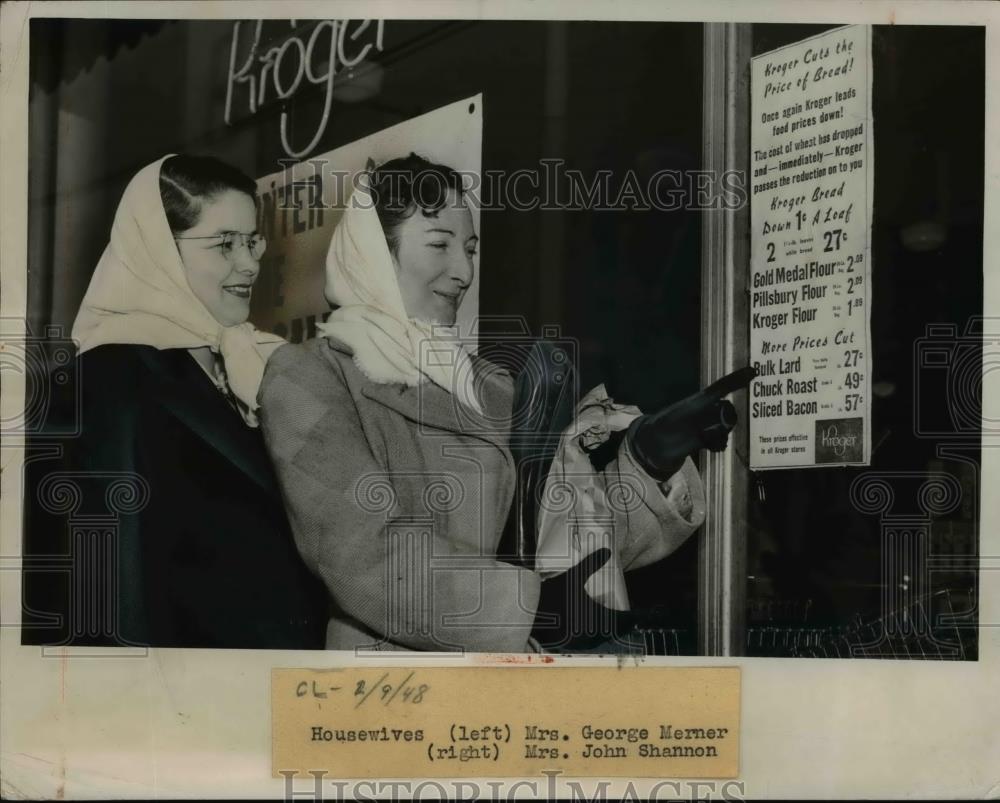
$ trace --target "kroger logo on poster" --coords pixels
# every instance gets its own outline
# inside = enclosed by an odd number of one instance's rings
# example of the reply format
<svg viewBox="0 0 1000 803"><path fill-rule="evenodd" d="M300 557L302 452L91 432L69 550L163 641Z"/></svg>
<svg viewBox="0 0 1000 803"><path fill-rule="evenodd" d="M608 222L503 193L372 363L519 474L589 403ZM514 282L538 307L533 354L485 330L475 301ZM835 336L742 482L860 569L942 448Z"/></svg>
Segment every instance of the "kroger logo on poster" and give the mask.
<svg viewBox="0 0 1000 803"><path fill-rule="evenodd" d="M815 447L815 463L848 463L861 462L863 458L863 417L846 419L824 420L816 420Z"/></svg>

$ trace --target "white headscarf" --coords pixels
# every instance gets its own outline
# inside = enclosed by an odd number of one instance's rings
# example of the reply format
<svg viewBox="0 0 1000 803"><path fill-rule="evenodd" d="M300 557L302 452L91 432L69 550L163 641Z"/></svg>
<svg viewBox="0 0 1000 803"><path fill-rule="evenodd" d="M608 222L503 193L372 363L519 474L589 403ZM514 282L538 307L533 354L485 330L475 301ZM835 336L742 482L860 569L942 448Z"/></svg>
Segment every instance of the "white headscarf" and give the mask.
<svg viewBox="0 0 1000 803"><path fill-rule="evenodd" d="M399 383L416 386L429 379L458 398L463 404L481 414L482 410L474 390L475 383L469 353L458 339L456 328L410 319L407 315L399 288L393 261L369 188L370 173L362 173L335 231L327 254L325 296L330 303L339 306L318 329L324 336L334 337L353 348L355 363L366 377L376 383Z"/></svg>
<svg viewBox="0 0 1000 803"><path fill-rule="evenodd" d="M128 184L117 209L109 242L93 275L74 324L72 335L79 343L80 353L104 344L143 344L162 349L207 347L222 356L231 391L247 409L244 414L249 424L256 425L257 394L268 356L285 341L278 336L258 331L250 322L226 328L217 321L190 288L178 250L169 227L159 191L160 166L170 154L141 169Z"/></svg>

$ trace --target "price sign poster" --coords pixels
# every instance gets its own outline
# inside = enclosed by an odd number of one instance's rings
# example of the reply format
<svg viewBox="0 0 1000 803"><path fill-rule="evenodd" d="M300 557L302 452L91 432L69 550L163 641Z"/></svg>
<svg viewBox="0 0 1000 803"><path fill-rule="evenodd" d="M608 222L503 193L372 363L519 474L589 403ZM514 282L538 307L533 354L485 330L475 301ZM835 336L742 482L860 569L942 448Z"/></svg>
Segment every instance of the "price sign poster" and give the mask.
<svg viewBox="0 0 1000 803"><path fill-rule="evenodd" d="M871 437L870 241L873 185L871 27L853 26L834 30L752 59L750 339L751 362L760 370L750 389L750 464L753 469L793 468L869 464Z"/></svg>

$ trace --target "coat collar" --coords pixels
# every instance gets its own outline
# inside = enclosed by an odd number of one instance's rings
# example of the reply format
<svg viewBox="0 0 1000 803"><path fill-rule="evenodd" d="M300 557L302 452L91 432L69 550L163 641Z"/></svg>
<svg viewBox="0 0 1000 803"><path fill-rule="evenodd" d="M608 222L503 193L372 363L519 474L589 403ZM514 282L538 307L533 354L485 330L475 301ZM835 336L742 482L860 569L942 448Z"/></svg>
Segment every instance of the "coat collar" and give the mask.
<svg viewBox="0 0 1000 803"><path fill-rule="evenodd" d="M361 393L370 400L391 409L422 427L456 433L478 438L494 445L504 451L509 449L511 406L513 402L513 384L508 373L484 359L473 355L472 362L477 381L476 385L483 408L482 415L458 402L454 396L429 380L415 387L394 383L376 383L361 375ZM349 346L334 338L325 338L332 349L353 358L353 352Z"/></svg>
<svg viewBox="0 0 1000 803"><path fill-rule="evenodd" d="M272 494L277 493L273 472L261 444L259 433L246 425L212 383L186 349L172 349L164 350L142 349L140 353L153 378L153 391L158 402L210 446L221 454L262 488Z"/></svg>

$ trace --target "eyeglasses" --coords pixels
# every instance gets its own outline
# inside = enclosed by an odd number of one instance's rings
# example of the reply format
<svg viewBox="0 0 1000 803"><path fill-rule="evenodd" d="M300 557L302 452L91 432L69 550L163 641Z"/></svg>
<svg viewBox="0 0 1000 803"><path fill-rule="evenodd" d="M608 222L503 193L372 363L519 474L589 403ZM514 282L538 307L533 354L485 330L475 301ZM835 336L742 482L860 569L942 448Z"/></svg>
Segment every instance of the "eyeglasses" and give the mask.
<svg viewBox="0 0 1000 803"><path fill-rule="evenodd" d="M238 240L241 246L246 247L251 257L256 260L260 259L266 248L266 239L258 234L246 234L239 232L224 232L216 235L192 237L174 237L175 240L218 240L217 246L225 257L231 260L235 259L235 249Z"/></svg>

